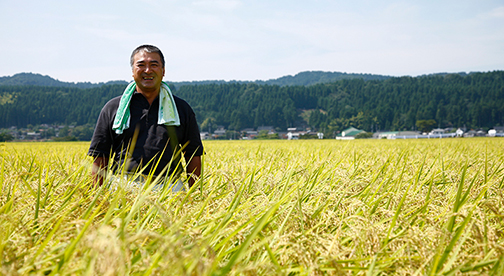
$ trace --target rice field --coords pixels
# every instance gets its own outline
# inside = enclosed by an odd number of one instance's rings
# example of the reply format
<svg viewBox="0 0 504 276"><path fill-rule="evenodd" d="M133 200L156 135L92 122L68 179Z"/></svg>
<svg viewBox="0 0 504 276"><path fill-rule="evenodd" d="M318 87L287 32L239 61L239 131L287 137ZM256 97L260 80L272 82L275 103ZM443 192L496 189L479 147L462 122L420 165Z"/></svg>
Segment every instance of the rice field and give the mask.
<svg viewBox="0 0 504 276"><path fill-rule="evenodd" d="M153 183L140 189L132 189L122 184L115 187L93 187L90 175L92 161L86 154L89 143L0 143L0 275L504 275L504 138L466 138L461 139L402 140L361 140L347 141L325 140L287 141L205 141L204 176L192 189L178 194L165 190L152 191Z"/></svg>

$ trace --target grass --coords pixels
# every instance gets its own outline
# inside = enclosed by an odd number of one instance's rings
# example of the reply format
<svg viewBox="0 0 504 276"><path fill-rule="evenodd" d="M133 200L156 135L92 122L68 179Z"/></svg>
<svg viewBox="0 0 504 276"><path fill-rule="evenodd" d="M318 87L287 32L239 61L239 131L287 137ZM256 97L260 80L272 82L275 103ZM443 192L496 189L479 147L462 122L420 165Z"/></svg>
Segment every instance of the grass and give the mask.
<svg viewBox="0 0 504 276"><path fill-rule="evenodd" d="M91 160L85 156L89 143L0 143L0 251L1 259L0 274L7 275L351 275L504 275L504 196L504 139L476 138L471 139L315 141L205 141L204 176L191 190L176 194L165 191L151 191L152 185L139 189L129 189L122 183L115 189L104 187L96 188L91 185L90 170Z"/></svg>

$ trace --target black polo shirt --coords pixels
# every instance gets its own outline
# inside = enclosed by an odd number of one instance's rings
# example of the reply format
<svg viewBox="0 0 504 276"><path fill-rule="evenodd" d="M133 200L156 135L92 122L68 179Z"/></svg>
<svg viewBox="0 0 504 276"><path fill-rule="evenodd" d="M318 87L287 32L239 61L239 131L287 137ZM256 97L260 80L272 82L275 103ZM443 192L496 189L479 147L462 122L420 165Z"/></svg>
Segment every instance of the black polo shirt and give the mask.
<svg viewBox="0 0 504 276"><path fill-rule="evenodd" d="M88 155L95 157L111 157L115 161L113 165L114 171L121 167L127 159L129 163L127 170L134 173L140 168L144 168L143 173L147 174L153 171L154 175L159 175L170 162L173 152L169 142L171 133L175 133L179 144L185 146L183 150L186 159L192 156L202 156L203 148L194 112L187 102L173 95L180 120L180 126L171 126L172 131L163 124L158 124L159 97L155 99L151 105L141 93L135 92L132 96L130 103L130 127L121 134L116 134L112 127L121 96L109 100L102 109L95 128ZM138 137L132 155L128 158L128 150L131 145L136 128L138 131ZM171 167L170 172L175 168Z"/></svg>

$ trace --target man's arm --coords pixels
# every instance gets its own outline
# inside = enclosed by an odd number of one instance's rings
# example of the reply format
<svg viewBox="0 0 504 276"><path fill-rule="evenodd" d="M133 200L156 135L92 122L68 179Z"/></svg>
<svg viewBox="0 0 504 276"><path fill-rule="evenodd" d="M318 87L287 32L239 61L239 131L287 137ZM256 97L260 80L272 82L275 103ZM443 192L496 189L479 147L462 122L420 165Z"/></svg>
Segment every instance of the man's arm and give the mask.
<svg viewBox="0 0 504 276"><path fill-rule="evenodd" d="M190 159L186 158L187 166L186 170L189 177L189 187L192 187L196 180L200 177L201 173L201 157L199 156L194 156Z"/></svg>
<svg viewBox="0 0 504 276"><path fill-rule="evenodd" d="M93 184L96 186L97 183L100 187L103 183L103 181L105 177L108 164L108 158L104 157L96 157L93 162L92 169Z"/></svg>
<svg viewBox="0 0 504 276"><path fill-rule="evenodd" d="M92 172L93 182L94 185L102 185L105 177L113 144L115 134L111 128L115 115L115 113L119 105L120 97L116 97L107 102L100 112L89 148L88 155L93 158Z"/></svg>

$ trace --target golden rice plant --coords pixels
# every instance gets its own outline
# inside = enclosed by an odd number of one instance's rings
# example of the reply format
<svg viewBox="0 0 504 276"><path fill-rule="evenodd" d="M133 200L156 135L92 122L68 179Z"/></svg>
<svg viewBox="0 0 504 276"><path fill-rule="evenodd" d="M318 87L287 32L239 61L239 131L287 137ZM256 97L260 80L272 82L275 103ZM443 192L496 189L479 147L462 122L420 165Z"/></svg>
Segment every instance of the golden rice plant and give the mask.
<svg viewBox="0 0 504 276"><path fill-rule="evenodd" d="M142 187L133 188L122 182L114 186L93 187L90 175L91 160L86 154L89 143L0 143L0 274L5 275L504 275L504 196L504 140L500 138L459 139L399 140L363 140L345 141L327 140L285 141L205 141L204 174L197 184L185 192L175 193L154 189L155 181L150 181Z"/></svg>

